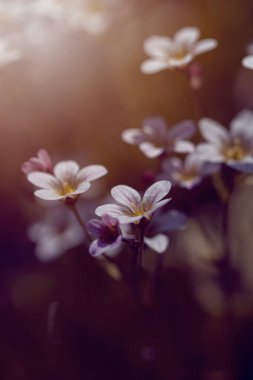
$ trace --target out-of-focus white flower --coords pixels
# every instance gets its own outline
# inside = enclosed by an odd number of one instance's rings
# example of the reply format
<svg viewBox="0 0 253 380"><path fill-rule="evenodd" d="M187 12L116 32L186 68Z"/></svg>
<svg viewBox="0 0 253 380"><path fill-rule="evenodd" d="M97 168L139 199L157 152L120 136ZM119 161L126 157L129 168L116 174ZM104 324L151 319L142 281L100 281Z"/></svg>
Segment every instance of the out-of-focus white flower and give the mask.
<svg viewBox="0 0 253 380"><path fill-rule="evenodd" d="M51 159L48 153L45 149L40 149L37 153L37 157L33 157L31 158L27 161L22 164L21 169L26 176L32 172L37 171L52 173L53 171L53 167Z"/></svg>
<svg viewBox="0 0 253 380"><path fill-rule="evenodd" d="M251 69L253 69L253 55L249 55L249 56L244 57L242 61L242 65L246 68Z"/></svg>
<svg viewBox="0 0 253 380"><path fill-rule="evenodd" d="M146 54L150 56L150 58L142 63L141 67L141 71L146 74L150 74L158 72L165 69L183 68L187 66L194 58L196 56L216 48L217 44L217 40L213 39L206 39L198 41L200 36L200 30L195 27L186 27L181 29L171 38L164 36L153 35L145 40L144 45L144 50Z"/></svg>
<svg viewBox="0 0 253 380"><path fill-rule="evenodd" d="M169 245L169 238L165 235L160 233L152 237L144 237L144 243L151 249L158 253L164 253L168 247Z"/></svg>
<svg viewBox="0 0 253 380"><path fill-rule="evenodd" d="M82 243L84 236L82 229L76 222L71 214L67 213L64 208L54 208L50 210L48 214L44 220L37 222L31 225L28 230L28 236L35 244L36 242L35 253L36 257L41 261L46 262L54 260L62 256L67 251Z"/></svg>
<svg viewBox="0 0 253 380"><path fill-rule="evenodd" d="M20 60L22 57L22 53L20 49L15 47L13 43L12 42L10 37L0 37L0 67L2 67L16 61Z"/></svg>
<svg viewBox="0 0 253 380"><path fill-rule="evenodd" d="M237 117L232 120L230 127L230 131L226 130L224 127L212 119L206 118L201 119L199 123L200 131L202 135L207 142L201 143L197 146L196 150L202 160L209 162L224 163L233 168L245 172L253 172L253 112L246 110L238 114Z"/></svg>
<svg viewBox="0 0 253 380"><path fill-rule="evenodd" d="M138 145L140 150L149 158L155 158L165 153L170 152L188 153L194 151L194 146L190 141L185 140L193 135L196 129L194 122L190 120L185 120L169 129L167 127L165 120L160 117L151 117L144 120L143 126L142 130L135 128L126 129L122 134L123 141L133 145Z"/></svg>
<svg viewBox="0 0 253 380"><path fill-rule="evenodd" d="M98 216L102 216L104 214L108 214L118 219L120 223L124 224L127 223L134 223L138 224L143 218L150 220L154 212L159 208L166 204L171 199L166 199L162 200L169 192L172 184L168 181L160 181L155 183L148 188L144 194L142 199L140 195L135 189L125 185L120 185L116 186L111 189L111 196L121 205L111 204L103 205L96 208L95 212Z"/></svg>
<svg viewBox="0 0 253 380"><path fill-rule="evenodd" d="M87 191L91 186L90 182L103 176L107 173L107 169L101 165L90 165L80 170L79 165L74 161L60 161L54 168L52 174L41 172L33 172L28 175L27 178L30 182L41 189L35 191L35 195L46 200L65 200L68 198L76 199L81 194Z"/></svg>
<svg viewBox="0 0 253 380"><path fill-rule="evenodd" d="M209 164L202 160L198 154L193 153L186 156L184 161L176 157L169 158L162 163L163 173L157 177L159 178L168 179L173 183L181 187L185 188L190 189L197 185L201 181L203 177L218 170L217 164Z"/></svg>

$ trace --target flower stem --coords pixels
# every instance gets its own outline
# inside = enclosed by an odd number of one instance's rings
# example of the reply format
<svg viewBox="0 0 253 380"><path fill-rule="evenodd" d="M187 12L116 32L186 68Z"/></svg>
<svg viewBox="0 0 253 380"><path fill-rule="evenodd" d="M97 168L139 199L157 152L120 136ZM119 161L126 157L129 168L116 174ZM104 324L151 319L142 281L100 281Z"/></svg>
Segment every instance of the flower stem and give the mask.
<svg viewBox="0 0 253 380"><path fill-rule="evenodd" d="M140 273L142 265L143 248L144 246L144 232L145 230L143 226L140 226L139 229L139 246L137 254L137 273Z"/></svg>
<svg viewBox="0 0 253 380"><path fill-rule="evenodd" d="M82 229L84 233L86 243L90 241L90 237L87 230L85 225L83 221L77 208L75 203L68 205L69 209L70 208L74 215L77 221Z"/></svg>

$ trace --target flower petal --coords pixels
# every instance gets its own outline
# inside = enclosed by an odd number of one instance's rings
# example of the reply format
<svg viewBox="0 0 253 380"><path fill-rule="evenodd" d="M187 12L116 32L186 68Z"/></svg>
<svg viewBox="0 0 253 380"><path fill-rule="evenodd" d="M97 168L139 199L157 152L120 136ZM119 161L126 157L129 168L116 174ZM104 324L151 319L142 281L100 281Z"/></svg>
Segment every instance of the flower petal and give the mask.
<svg viewBox="0 0 253 380"><path fill-rule="evenodd" d="M169 62L168 61L166 62L153 59L147 59L149 60L145 60L141 65L140 69L142 73L147 74L151 74L156 73L163 70L167 69L171 69L171 66Z"/></svg>
<svg viewBox="0 0 253 380"><path fill-rule="evenodd" d="M183 67L185 66L193 60L193 55L190 53L181 58L170 58L169 62L171 66L172 67Z"/></svg>
<svg viewBox="0 0 253 380"><path fill-rule="evenodd" d="M150 248L156 252L159 253L163 253L168 247L169 243L169 239L166 235L162 234L157 234L157 235L151 238L145 237L144 240L145 244Z"/></svg>
<svg viewBox="0 0 253 380"><path fill-rule="evenodd" d="M242 61L242 65L246 68L251 69L253 69L253 55L248 56L244 57Z"/></svg>
<svg viewBox="0 0 253 380"><path fill-rule="evenodd" d="M234 137L240 136L241 137L246 139L244 140L253 139L253 112L248 110L243 110L245 111L240 112L231 122L230 126L231 136ZM251 141L245 141L248 143Z"/></svg>
<svg viewBox="0 0 253 380"><path fill-rule="evenodd" d="M159 116L155 117L151 117L144 119L143 126L143 131L144 131L146 135L150 136L152 138L157 138L157 136L161 137L162 139L165 135L167 130L167 125L165 121L162 117L157 117Z"/></svg>
<svg viewBox="0 0 253 380"><path fill-rule="evenodd" d="M171 140L178 139L183 139L191 137L196 131L196 127L195 123L191 120L185 120L181 122L170 128L167 135L169 139L173 139Z"/></svg>
<svg viewBox="0 0 253 380"><path fill-rule="evenodd" d="M120 185L113 187L111 190L111 194L114 199L121 204L128 207L129 208L134 211L135 211L136 208L139 209L141 201L141 198L139 193L134 189L128 186L124 185Z"/></svg>
<svg viewBox="0 0 253 380"><path fill-rule="evenodd" d="M91 244L89 248L89 252L93 257L97 257L104 253L110 246L111 245L106 245L102 247L98 245L98 240L94 240Z"/></svg>
<svg viewBox="0 0 253 380"><path fill-rule="evenodd" d="M197 41L200 36L200 31L198 28L194 27L185 27L176 32L174 36L174 40L178 45L182 45L187 46L191 45Z"/></svg>
<svg viewBox="0 0 253 380"><path fill-rule="evenodd" d="M171 48L172 43L170 38L165 36L162 36L154 35L147 38L144 43L144 50L146 54L152 57L158 58L162 58L167 55Z"/></svg>
<svg viewBox="0 0 253 380"><path fill-rule="evenodd" d="M215 39L206 39L199 41L196 45L193 52L195 56L206 52L212 50L218 46L218 41Z"/></svg>
<svg viewBox="0 0 253 380"><path fill-rule="evenodd" d="M38 187L50 190L54 190L59 188L59 184L57 180L53 175L47 173L41 172L36 172L38 171L28 174L27 178L29 182Z"/></svg>
<svg viewBox="0 0 253 380"><path fill-rule="evenodd" d="M100 235L102 230L103 230L103 225L101 221L97 219L90 219L86 224L88 231L92 233L93 235L98 236Z"/></svg>
<svg viewBox="0 0 253 380"><path fill-rule="evenodd" d="M162 214L160 215L159 213L159 218L156 219L155 227L155 231L160 232L169 233L167 232L175 231L181 229L186 226L187 220L188 220L186 215L176 210L169 210L169 211Z"/></svg>
<svg viewBox="0 0 253 380"><path fill-rule="evenodd" d="M80 170L76 178L79 183L84 182L90 182L103 176L107 174L108 172L106 168L104 166L100 165L90 165Z"/></svg>
<svg viewBox="0 0 253 380"><path fill-rule="evenodd" d="M81 194L89 190L89 189L91 185L89 182L84 182L80 183L77 187L76 190L68 194L71 195L76 195Z"/></svg>
<svg viewBox="0 0 253 380"><path fill-rule="evenodd" d="M57 164L56 165L54 168L54 173L57 178L58 179L64 183L64 182L68 182L70 183L74 181L75 177L79 170L79 166L75 161L69 160L67 161L62 161Z"/></svg>
<svg viewBox="0 0 253 380"><path fill-rule="evenodd" d="M211 119L207 118L201 118L199 122L199 128L201 133L205 140L216 146L217 148L221 149L223 148L225 144L227 144L229 140L229 136L228 132L222 125L215 121Z"/></svg>
<svg viewBox="0 0 253 380"><path fill-rule="evenodd" d="M144 209L148 211L149 209L153 209L154 205L158 202L168 194L171 188L171 182L164 180L163 181L159 181L155 183L148 188L144 194L143 199Z"/></svg>
<svg viewBox="0 0 253 380"><path fill-rule="evenodd" d="M65 196L62 196L58 194L52 190L44 189L38 189L40 190L36 190L34 194L38 197L45 200L60 200L65 198Z"/></svg>
<svg viewBox="0 0 253 380"><path fill-rule="evenodd" d="M157 147L153 144L149 142L142 142L139 147L141 151L145 154L145 156L152 159L153 158L159 157L164 151L165 149L162 147Z"/></svg>
<svg viewBox="0 0 253 380"><path fill-rule="evenodd" d="M179 140L175 142L173 149L174 152L181 153L193 153L195 150L195 146L192 142L185 140Z"/></svg>
<svg viewBox="0 0 253 380"><path fill-rule="evenodd" d="M105 204L107 205L103 205L96 208L95 213L97 215L101 217L104 214L108 214L116 218L119 218L119 216L126 215L131 215L130 211L124 207L119 205L111 204Z"/></svg>
<svg viewBox="0 0 253 380"><path fill-rule="evenodd" d="M201 143L196 146L196 152L200 157L200 159L205 161L210 162L221 163L225 161L225 158L216 146L213 145L208 143Z"/></svg>
<svg viewBox="0 0 253 380"><path fill-rule="evenodd" d="M124 130L121 135L122 140L127 143L134 145L137 145L144 141L144 137L143 133L140 129L134 128L131 128Z"/></svg>

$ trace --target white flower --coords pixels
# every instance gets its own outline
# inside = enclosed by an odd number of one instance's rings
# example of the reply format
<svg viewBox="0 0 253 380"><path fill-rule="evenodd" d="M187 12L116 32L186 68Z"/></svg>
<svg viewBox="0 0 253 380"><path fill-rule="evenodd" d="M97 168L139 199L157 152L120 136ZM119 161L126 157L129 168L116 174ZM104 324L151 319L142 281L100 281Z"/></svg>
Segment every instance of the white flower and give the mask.
<svg viewBox="0 0 253 380"><path fill-rule="evenodd" d="M111 189L111 196L121 205L111 204L104 205L99 207L94 211L98 216L102 216L104 214L108 214L118 219L120 223L124 224L127 223L139 223L142 218L150 219L155 211L159 208L166 204L171 199L166 199L162 200L169 192L172 184L168 181L160 181L155 183L148 188L144 194L143 199L140 195L135 189L125 185L120 185L116 186Z"/></svg>
<svg viewBox="0 0 253 380"><path fill-rule="evenodd" d="M21 50L13 46L13 44L10 38L6 38L2 37L1 39L0 37L0 67L1 67L21 59L22 55Z"/></svg>
<svg viewBox="0 0 253 380"><path fill-rule="evenodd" d="M200 131L206 141L205 143L201 143L197 146L196 150L202 159L208 162L222 163L226 163L227 165L243 172L253 172L253 112L245 110L238 114L236 118L231 121L230 132L217 122L208 118L201 119L199 123Z"/></svg>
<svg viewBox="0 0 253 380"><path fill-rule="evenodd" d="M107 173L107 169L101 165L90 165L80 170L78 164L74 161L61 161L55 166L52 174L41 172L33 172L28 175L27 178L30 182L41 189L35 191L35 195L46 200L64 200L67 198L77 198L81 194L87 191L90 187L90 182L105 175Z"/></svg>
<svg viewBox="0 0 253 380"><path fill-rule="evenodd" d="M253 55L249 55L249 56L244 57L242 61L242 65L246 68L251 69L253 69Z"/></svg>
<svg viewBox="0 0 253 380"><path fill-rule="evenodd" d="M217 40L213 39L206 39L198 41L200 34L199 28L193 27L186 27L179 30L172 39L165 36L154 35L146 39L144 43L144 50L146 54L150 56L150 58L142 63L141 67L141 71L146 74L151 74L166 69L182 68L189 64L194 58L196 56L211 50L217 46Z"/></svg>
<svg viewBox="0 0 253 380"><path fill-rule="evenodd" d="M196 129L195 124L190 120L185 120L171 128L168 128L164 119L160 117L151 117L144 120L143 127L142 129L132 128L126 129L122 134L122 140L133 145L139 145L139 149L149 158L155 158L161 155L172 151L182 153L188 153L194 151L194 145L186 139L192 136Z"/></svg>

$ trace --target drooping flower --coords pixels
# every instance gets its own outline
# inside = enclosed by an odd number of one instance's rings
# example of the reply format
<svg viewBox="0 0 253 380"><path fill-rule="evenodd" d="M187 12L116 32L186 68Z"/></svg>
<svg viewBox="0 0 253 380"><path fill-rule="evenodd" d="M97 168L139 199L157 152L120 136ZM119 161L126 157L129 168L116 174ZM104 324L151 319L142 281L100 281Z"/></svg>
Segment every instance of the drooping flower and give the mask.
<svg viewBox="0 0 253 380"><path fill-rule="evenodd" d="M45 149L40 149L37 153L37 157L33 157L31 158L27 161L22 164L21 169L24 173L25 174L27 175L35 171L45 172L52 173L53 171L53 167L51 159L48 153Z"/></svg>
<svg viewBox="0 0 253 380"><path fill-rule="evenodd" d="M31 183L40 188L41 189L35 191L36 196L45 200L66 200L67 198L76 199L81 194L87 191L91 186L90 182L103 176L107 173L107 169L101 165L90 165L80 170L79 165L74 161L68 160L70 161L60 161L54 168L52 174L36 171L28 174L27 178Z"/></svg>
<svg viewBox="0 0 253 380"><path fill-rule="evenodd" d="M201 134L207 142L201 143L197 146L196 150L202 159L208 162L223 163L235 169L245 172L253 172L253 112L246 110L238 114L231 122L229 131L217 122L208 118L201 119L199 125Z"/></svg>
<svg viewBox="0 0 253 380"><path fill-rule="evenodd" d="M84 235L82 229L76 222L71 214L66 212L64 208L50 207L48 213L44 219L31 225L28 230L28 237L36 244L35 249L35 254L38 260L45 262L56 260L66 252L82 243L84 239Z"/></svg>
<svg viewBox="0 0 253 380"><path fill-rule="evenodd" d="M171 128L168 128L164 119L160 117L151 117L144 120L143 126L142 130L136 128L126 129L122 134L123 141L133 145L138 145L140 150L149 158L155 158L165 153L170 152L188 153L194 151L194 146L190 141L185 140L193 135L196 129L194 122L190 120L185 120Z"/></svg>
<svg viewBox="0 0 253 380"><path fill-rule="evenodd" d="M144 50L146 54L150 56L150 58L142 63L141 68L142 73L147 74L155 73L165 69L183 68L187 66L194 58L196 56L216 48L217 44L217 40L213 39L209 39L199 40L200 34L200 30L195 27L186 27L181 29L171 38L165 36L153 35L146 39L144 43Z"/></svg>
<svg viewBox="0 0 253 380"><path fill-rule="evenodd" d="M122 236L120 228L118 219L106 214L101 215L101 220L95 219L91 219L87 224L87 228L97 239L92 242L89 248L89 251L92 256L99 256L109 250L115 249L119 247L122 241Z"/></svg>
<svg viewBox="0 0 253 380"><path fill-rule="evenodd" d="M102 205L96 208L95 212L98 216L102 216L104 214L108 214L118 219L120 223L124 224L127 223L134 223L138 224L143 218L150 220L154 212L159 208L165 205L171 199L163 199L169 192L172 184L168 181L159 181L149 187L144 194L143 199L136 190L131 187L124 185L120 185L116 186L111 189L111 196L121 205L113 204Z"/></svg>
<svg viewBox="0 0 253 380"><path fill-rule="evenodd" d="M217 164L209 164L204 161L198 154L194 153L186 156L184 161L176 157L169 158L162 162L162 167L163 171L158 177L159 179L163 178L169 179L173 183L179 186L184 188L191 189L195 186L201 181L203 177L214 172L218 170Z"/></svg>

